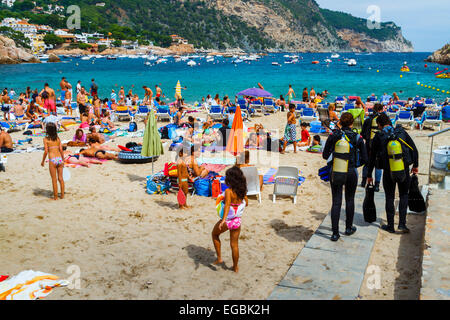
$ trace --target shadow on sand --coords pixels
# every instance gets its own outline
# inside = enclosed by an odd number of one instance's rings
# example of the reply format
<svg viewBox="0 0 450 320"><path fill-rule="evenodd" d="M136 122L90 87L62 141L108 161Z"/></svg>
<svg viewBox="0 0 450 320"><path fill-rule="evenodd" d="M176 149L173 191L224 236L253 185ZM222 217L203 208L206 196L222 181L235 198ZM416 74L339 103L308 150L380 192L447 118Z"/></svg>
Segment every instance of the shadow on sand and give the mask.
<svg viewBox="0 0 450 320"><path fill-rule="evenodd" d="M302 226L289 226L283 221L279 219L275 219L270 222L270 226L274 229L277 235L283 237L291 242L298 242L307 241L310 239L314 232L313 230Z"/></svg>
<svg viewBox="0 0 450 320"><path fill-rule="evenodd" d="M209 249L194 245L189 245L183 248L187 251L189 257L194 261L195 265L195 269L198 269L199 265L201 264L209 268L214 271L218 271L215 265L213 265L217 258L215 252ZM220 266L224 269L231 269L226 267L225 262L218 266Z"/></svg>

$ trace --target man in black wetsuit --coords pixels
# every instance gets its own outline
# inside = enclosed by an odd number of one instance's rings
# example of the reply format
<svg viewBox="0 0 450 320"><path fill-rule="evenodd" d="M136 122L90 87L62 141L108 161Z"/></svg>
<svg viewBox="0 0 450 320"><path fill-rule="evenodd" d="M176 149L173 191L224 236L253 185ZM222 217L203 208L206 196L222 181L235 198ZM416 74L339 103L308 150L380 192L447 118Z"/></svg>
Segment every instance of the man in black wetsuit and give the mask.
<svg viewBox="0 0 450 320"><path fill-rule="evenodd" d="M345 235L349 236L356 232L356 228L353 224L354 213L355 209L354 201L358 180L357 167L367 162L367 153L364 141L362 137L352 130L354 119L352 114L346 112L340 117L341 130L336 130L328 137L323 153L323 159L328 160L331 155L336 156L335 151L335 146L337 142L343 138L347 139L351 147L348 159L348 170L346 180L344 184L338 183L333 177L331 173L332 207L331 211L332 231L331 241L336 241L340 238L339 229L339 222L342 203L342 196L344 185L345 187L346 217L346 228Z"/></svg>
<svg viewBox="0 0 450 320"><path fill-rule="evenodd" d="M410 174L409 165L413 165L411 172L417 175L418 171L418 162L419 158L418 151L413 141L406 131L400 125L393 129L391 121L387 115L383 113L377 117L377 123L380 130L375 136L373 140L372 145L368 168L368 183L373 183L372 172L375 166L379 169L383 169L383 187L385 192L386 202L387 225L380 226L382 229L391 233L395 233L394 224L395 208L394 204L395 196L395 187L397 183L400 197L399 210L399 223L398 230L408 234L409 230L406 225L406 220L408 201L408 196L410 181ZM400 182L395 182L392 177L387 147L389 141L392 136L396 136L398 141L402 144L404 168L404 181Z"/></svg>

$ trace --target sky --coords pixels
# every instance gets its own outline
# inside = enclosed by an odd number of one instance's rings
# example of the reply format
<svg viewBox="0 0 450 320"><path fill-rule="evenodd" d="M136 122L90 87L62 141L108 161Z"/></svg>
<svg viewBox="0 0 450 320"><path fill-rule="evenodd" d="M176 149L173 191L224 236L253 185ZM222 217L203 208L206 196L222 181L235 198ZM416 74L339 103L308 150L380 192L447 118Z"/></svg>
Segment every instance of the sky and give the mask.
<svg viewBox="0 0 450 320"><path fill-rule="evenodd" d="M418 52L431 52L441 48L445 44L450 42L450 0L316 0L320 7L328 9L346 12L358 17L367 18L371 16L371 13L367 13L367 8L372 5L377 5L380 9L381 22L392 21L402 28L402 31L405 38L413 43L414 50Z"/></svg>

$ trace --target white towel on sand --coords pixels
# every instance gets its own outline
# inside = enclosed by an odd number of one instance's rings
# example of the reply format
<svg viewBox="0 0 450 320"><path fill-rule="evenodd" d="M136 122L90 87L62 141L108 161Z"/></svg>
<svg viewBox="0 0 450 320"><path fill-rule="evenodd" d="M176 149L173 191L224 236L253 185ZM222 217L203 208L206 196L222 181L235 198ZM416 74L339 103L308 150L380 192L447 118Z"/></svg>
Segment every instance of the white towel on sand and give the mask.
<svg viewBox="0 0 450 320"><path fill-rule="evenodd" d="M17 275L0 283L0 300L34 300L46 297L51 292L54 287L66 286L70 283L66 280L60 280L57 276L37 271L28 270L21 272Z"/></svg>

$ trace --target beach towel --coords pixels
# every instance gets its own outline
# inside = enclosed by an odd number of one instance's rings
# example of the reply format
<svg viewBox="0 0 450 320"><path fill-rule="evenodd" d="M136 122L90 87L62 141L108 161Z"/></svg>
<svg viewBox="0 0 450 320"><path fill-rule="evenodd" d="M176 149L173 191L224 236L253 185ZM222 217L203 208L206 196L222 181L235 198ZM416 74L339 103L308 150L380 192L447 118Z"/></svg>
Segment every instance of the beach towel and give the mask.
<svg viewBox="0 0 450 320"><path fill-rule="evenodd" d="M44 298L51 293L52 289L56 287L66 286L70 283L66 280L60 280L58 276L37 271L27 270L19 273L19 274L4 281L0 282L0 300L34 300Z"/></svg>
<svg viewBox="0 0 450 320"><path fill-rule="evenodd" d="M264 176L263 174L263 184L266 185L274 184L275 182L275 176L278 170L275 168L270 168ZM303 177L299 175L299 181L298 186L301 186L306 179L306 178ZM300 173L301 175L301 172Z"/></svg>
<svg viewBox="0 0 450 320"><path fill-rule="evenodd" d="M215 164L230 165L234 165L236 161L237 160L233 157L229 157L225 158L221 157L213 158L203 157L201 157L197 159L197 161L199 165L206 164Z"/></svg>
<svg viewBox="0 0 450 320"><path fill-rule="evenodd" d="M213 164L205 163L200 166L206 169L211 172L219 172L223 170L227 167L227 165L219 164Z"/></svg>

